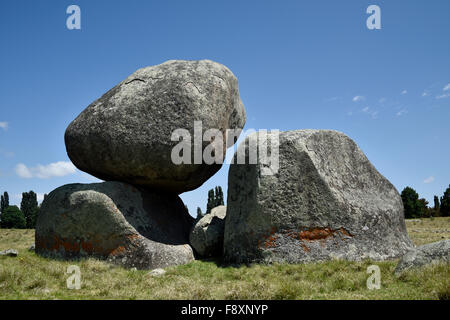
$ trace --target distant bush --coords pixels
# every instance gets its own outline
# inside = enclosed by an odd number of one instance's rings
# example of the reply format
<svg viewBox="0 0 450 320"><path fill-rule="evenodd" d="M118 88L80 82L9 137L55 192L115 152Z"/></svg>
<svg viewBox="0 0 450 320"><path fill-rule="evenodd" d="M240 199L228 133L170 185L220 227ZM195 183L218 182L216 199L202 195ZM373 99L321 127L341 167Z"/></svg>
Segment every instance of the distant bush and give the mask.
<svg viewBox="0 0 450 320"><path fill-rule="evenodd" d="M418 194L413 188L409 187L405 187L402 192L401 195L402 200L404 207L404 214L405 218L409 219L412 218L420 218L422 214L423 210L422 205L423 207L423 203L419 202L419 196Z"/></svg>
<svg viewBox="0 0 450 320"><path fill-rule="evenodd" d="M1 216L1 221L0 223L2 228L17 229L25 229L26 227L26 221L24 215L20 209L16 206L8 206L4 211Z"/></svg>

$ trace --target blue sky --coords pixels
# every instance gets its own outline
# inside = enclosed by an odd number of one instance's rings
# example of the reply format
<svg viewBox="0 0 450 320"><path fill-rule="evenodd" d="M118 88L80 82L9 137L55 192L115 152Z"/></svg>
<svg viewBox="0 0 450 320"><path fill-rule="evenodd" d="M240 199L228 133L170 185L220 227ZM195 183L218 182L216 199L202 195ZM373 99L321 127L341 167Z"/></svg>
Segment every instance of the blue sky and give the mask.
<svg viewBox="0 0 450 320"><path fill-rule="evenodd" d="M241 96L248 117L245 129L335 129L345 133L355 140L376 168L400 190L410 185L431 202L434 194L441 195L450 182L449 158L450 112L450 1L374 1L249 1L98 1L5 0L0 2L0 96L0 192L8 191L12 203L19 204L21 192L33 190L39 194L47 193L66 183L97 181L93 177L74 169L69 163L64 144L64 132L67 126L84 108L138 68L158 64L170 59L210 59L227 65L238 78ZM219 184L226 190L229 165L225 166L199 189L181 195L194 216L198 205L205 211L208 190ZM66 9L71 3L81 7L81 30L67 30L66 25ZM381 30L368 30L366 26L366 9L371 3L381 7Z"/></svg>

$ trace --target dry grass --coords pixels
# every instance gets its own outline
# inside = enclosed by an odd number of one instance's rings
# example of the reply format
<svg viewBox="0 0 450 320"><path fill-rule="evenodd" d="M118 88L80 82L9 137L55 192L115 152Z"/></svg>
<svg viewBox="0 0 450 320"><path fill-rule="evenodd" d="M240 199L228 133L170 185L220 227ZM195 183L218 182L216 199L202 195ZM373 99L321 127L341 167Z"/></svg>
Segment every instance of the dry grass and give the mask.
<svg viewBox="0 0 450 320"><path fill-rule="evenodd" d="M450 239L450 217L440 217L436 218L416 219L410 219L406 220L407 229L410 237L417 246L446 239Z"/></svg>
<svg viewBox="0 0 450 320"><path fill-rule="evenodd" d="M92 259L77 261L58 261L42 258L27 250L34 240L34 230L10 230L0 229L0 250L14 248L19 251L19 257L0 257L0 299L450 299L450 268L446 265L437 265L408 272L398 278L393 274L397 261L375 263L370 261L358 262L334 261L291 265L283 264L242 266L238 268L221 266L212 261L197 261L182 266L167 268L167 273L159 279L149 276L147 271L134 271L111 265L105 262ZM450 218L436 218L417 222L407 221L407 226L414 243L420 244L449 238ZM72 264L78 265L81 270L82 286L80 290L70 290L66 288L67 267ZM372 264L377 264L381 270L381 290L368 290L366 286L367 276L367 267Z"/></svg>

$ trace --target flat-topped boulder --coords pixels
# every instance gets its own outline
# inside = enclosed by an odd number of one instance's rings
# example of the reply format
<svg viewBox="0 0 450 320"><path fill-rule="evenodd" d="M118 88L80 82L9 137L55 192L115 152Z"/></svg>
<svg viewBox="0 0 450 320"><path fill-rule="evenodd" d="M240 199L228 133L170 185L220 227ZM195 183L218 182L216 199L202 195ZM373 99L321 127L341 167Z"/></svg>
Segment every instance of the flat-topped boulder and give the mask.
<svg viewBox="0 0 450 320"><path fill-rule="evenodd" d="M267 134L268 139L258 139L260 132L250 135L239 146L237 152L244 152L247 161L243 164L232 164L229 171L227 208L224 239L224 259L231 262L285 262L292 263L333 259L342 259L354 261L368 258L379 261L399 257L413 246L407 234L401 197L393 185L377 171L353 140L342 133L329 130L297 130ZM267 147L268 155L279 152L278 165L272 166L258 158L257 164L248 164L252 145Z"/></svg>
<svg viewBox="0 0 450 320"><path fill-rule="evenodd" d="M106 182L91 184L71 184L60 187L50 193L43 202L37 221L35 236L35 252L45 256L67 259L86 257L94 257L111 261L127 267L135 267L139 269L152 269L187 263L194 259L192 250L189 244L189 234L193 221L180 198L173 194L165 194L149 191L119 182Z"/></svg>
<svg viewBox="0 0 450 320"><path fill-rule="evenodd" d="M221 163L206 164L201 158L199 164L195 157L194 137L196 133L200 140L199 144L202 153L211 143L210 139L202 142L202 137L206 130L215 129L220 131L224 139L223 147L216 151L225 155L226 149L234 143L233 139L227 139L226 129L242 129L246 120L245 110L240 98L237 79L229 69L223 65L209 60L194 61L172 60L159 65L139 69L86 108L67 128L65 134L65 142L68 156L77 168L106 181L121 181L160 191L179 193L196 189L221 168ZM190 148L190 163L175 164L171 156L173 148L183 139L172 139L172 135L176 129L186 129L192 140L183 140ZM194 133L194 122L202 124L198 130Z"/></svg>

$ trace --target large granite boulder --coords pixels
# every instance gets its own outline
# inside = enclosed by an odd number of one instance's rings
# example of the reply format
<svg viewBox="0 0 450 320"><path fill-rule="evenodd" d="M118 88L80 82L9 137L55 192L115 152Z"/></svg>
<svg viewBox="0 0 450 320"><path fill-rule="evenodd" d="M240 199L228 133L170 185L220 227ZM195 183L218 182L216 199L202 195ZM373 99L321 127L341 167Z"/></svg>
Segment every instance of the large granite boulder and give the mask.
<svg viewBox="0 0 450 320"><path fill-rule="evenodd" d="M437 263L450 263L450 240L443 240L441 241L423 245L413 249L407 252L401 259L396 267L395 272L398 275L402 273L407 270Z"/></svg>
<svg viewBox="0 0 450 320"><path fill-rule="evenodd" d="M188 243L189 232L193 223L193 218L189 215L180 198L176 195L163 194L136 188L128 184L119 182L106 182L93 184L71 184L60 187L50 193L43 202L37 221L35 237L36 253L47 256L63 258L95 257L105 259L129 267L135 267L141 269L152 269L187 263L194 259L192 250Z"/></svg>
<svg viewBox="0 0 450 320"><path fill-rule="evenodd" d="M363 259L384 260L400 256L412 247L405 225L402 201L395 187L376 170L356 144L343 133L327 130L299 130L279 133L269 133L266 140L260 132L252 134L239 145L237 153L243 154L247 164L232 164L229 171L228 186L227 214L224 238L224 257L231 262L286 262L291 263L332 259L343 259L355 261ZM248 164L255 145L259 147L258 154L267 147L268 155L264 158L258 157L256 164ZM278 166L273 164L277 158ZM271 157L278 153L279 157Z"/></svg>
<svg viewBox="0 0 450 320"><path fill-rule="evenodd" d="M225 224L226 206L219 206L212 209L210 213L201 218L194 226L190 234L190 244L199 255L203 257L221 256L223 251L223 241Z"/></svg>
<svg viewBox="0 0 450 320"><path fill-rule="evenodd" d="M227 148L234 144L235 139L225 136L226 129L242 129L246 120L245 110L240 98L237 79L227 67L209 60L195 61L176 61L172 60L159 65L139 69L86 108L67 128L65 134L65 142L68 155L76 167L103 180L121 181L163 191L178 193L196 189L221 168L221 163L206 164L202 159L194 159L194 139L194 122L201 121L201 126L197 126L197 145L202 153L212 140L202 141L203 133L210 128L220 130L224 144L215 145L216 150L209 153L214 155L225 154ZM190 163L174 164L171 157L172 150L181 141L191 148ZM176 129L185 129L190 133L191 141L178 137L176 141L172 141L172 135Z"/></svg>

